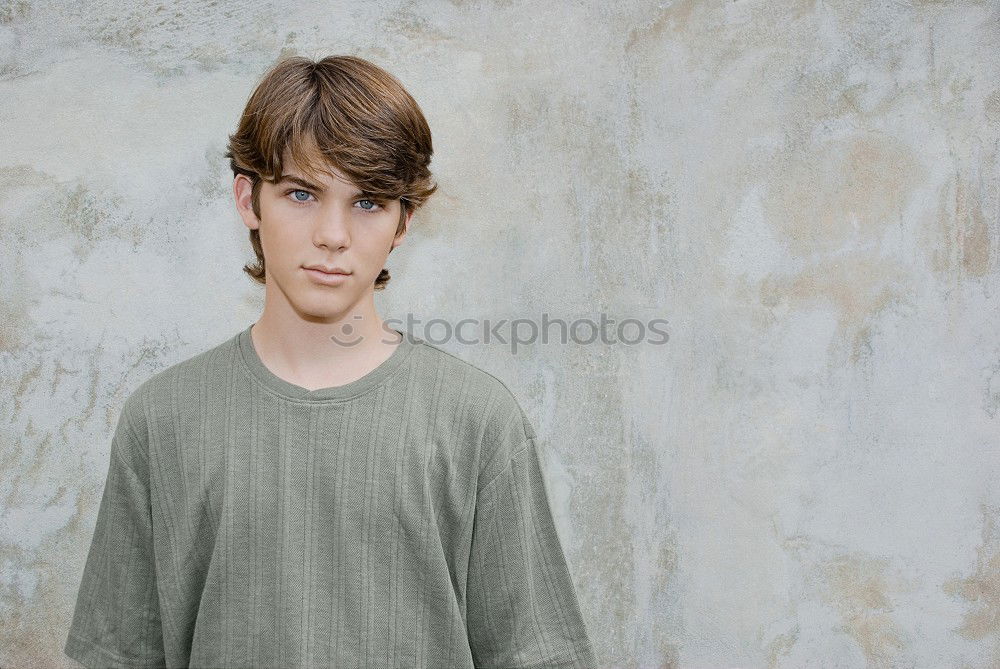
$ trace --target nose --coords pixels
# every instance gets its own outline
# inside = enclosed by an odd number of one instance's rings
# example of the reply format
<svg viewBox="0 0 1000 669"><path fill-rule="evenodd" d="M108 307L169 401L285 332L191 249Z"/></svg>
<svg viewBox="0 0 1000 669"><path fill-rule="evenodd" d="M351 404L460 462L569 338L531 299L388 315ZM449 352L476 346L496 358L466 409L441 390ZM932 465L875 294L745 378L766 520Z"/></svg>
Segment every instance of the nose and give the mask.
<svg viewBox="0 0 1000 669"><path fill-rule="evenodd" d="M349 227L350 215L337 206L333 206L320 211L313 227L313 235L314 243L318 246L324 246L334 249L345 248L350 245L350 232Z"/></svg>

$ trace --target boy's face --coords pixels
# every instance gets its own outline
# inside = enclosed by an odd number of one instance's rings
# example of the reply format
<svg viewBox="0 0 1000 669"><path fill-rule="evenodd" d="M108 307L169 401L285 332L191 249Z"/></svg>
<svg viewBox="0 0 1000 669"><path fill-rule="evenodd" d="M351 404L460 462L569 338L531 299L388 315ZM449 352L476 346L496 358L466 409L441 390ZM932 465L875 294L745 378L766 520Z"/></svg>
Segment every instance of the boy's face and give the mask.
<svg viewBox="0 0 1000 669"><path fill-rule="evenodd" d="M402 243L413 214L407 216L404 231L395 238L402 204L397 200L379 202L368 198L340 172L331 168L332 175L309 178L290 161L286 153L284 178L275 183L262 182L259 202L261 218L255 217L251 204L251 181L239 174L234 181L234 192L239 212L246 226L258 230L265 259L267 301L279 300L287 303L301 318L317 322L335 321L355 312L367 312L363 301L372 299L375 280L383 267L391 249ZM336 277L306 268L310 266L344 269L348 274Z"/></svg>

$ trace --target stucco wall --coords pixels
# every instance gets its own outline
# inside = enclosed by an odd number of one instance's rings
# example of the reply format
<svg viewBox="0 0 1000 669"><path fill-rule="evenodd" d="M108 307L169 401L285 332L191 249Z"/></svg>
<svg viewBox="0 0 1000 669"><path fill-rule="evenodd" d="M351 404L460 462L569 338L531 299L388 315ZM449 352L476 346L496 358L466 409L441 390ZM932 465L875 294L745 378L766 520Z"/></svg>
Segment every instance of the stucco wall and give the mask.
<svg viewBox="0 0 1000 669"><path fill-rule="evenodd" d="M546 444L551 497L599 657L611 667L985 667L1000 664L1000 189L1000 8L996 2L398 2L7 2L0 3L0 349L3 476L0 481L0 667L69 667L61 653L104 482L112 430L124 397L151 374L220 342L257 318L264 293L240 271L252 252L232 201L223 147L258 76L282 54L355 53L398 75L421 105L434 132L436 193L391 261L392 283L377 304L385 317L461 318L667 319L668 343L563 344L443 346L505 379L520 398Z"/></svg>

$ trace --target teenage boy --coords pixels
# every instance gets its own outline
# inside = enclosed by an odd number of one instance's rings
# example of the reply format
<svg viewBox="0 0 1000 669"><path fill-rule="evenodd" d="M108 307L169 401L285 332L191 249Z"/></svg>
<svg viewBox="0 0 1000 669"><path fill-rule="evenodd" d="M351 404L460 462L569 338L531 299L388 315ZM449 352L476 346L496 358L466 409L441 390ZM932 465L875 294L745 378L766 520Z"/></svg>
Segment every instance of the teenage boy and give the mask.
<svg viewBox="0 0 1000 669"><path fill-rule="evenodd" d="M291 57L272 67L252 94L229 146L236 204L258 259L243 270L265 287L264 310L258 321L218 346L158 372L127 397L111 444L110 467L64 653L90 667L594 667L594 655L549 505L536 434L510 390L496 377L434 346L386 326L374 308L374 291L384 288L390 276L383 266L390 251L403 241L414 213L436 189L430 174L431 134L418 105L395 78L362 58L342 56L319 60Z"/></svg>

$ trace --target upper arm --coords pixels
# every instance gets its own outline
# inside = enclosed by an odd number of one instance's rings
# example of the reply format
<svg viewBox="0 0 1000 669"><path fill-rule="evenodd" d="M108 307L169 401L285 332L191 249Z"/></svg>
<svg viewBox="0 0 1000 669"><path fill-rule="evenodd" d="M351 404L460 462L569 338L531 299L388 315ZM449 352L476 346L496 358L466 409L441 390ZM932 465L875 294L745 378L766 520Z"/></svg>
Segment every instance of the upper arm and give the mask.
<svg viewBox="0 0 1000 669"><path fill-rule="evenodd" d="M92 540L87 556L64 653L86 666L157 667L165 664L153 549L153 532L150 499L147 442L144 422L136 414L137 403L131 397L121 412L112 440L108 468Z"/></svg>
<svg viewBox="0 0 1000 669"><path fill-rule="evenodd" d="M542 666L589 667L596 663L571 576L553 519L534 432L509 448L505 464L477 493L467 591L467 632L476 667L527 667Z"/></svg>

